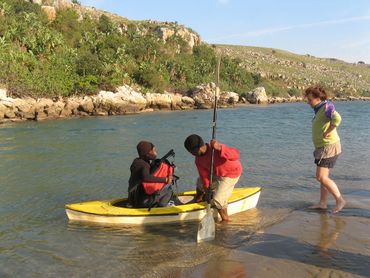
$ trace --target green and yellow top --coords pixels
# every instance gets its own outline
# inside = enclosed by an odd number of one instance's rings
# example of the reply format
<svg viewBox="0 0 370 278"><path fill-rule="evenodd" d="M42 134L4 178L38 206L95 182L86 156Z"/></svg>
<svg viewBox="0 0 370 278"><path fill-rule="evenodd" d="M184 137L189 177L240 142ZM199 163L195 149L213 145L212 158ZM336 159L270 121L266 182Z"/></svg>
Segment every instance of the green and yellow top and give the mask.
<svg viewBox="0 0 370 278"><path fill-rule="evenodd" d="M313 143L316 149L324 146L333 144L338 142L340 139L336 128L341 124L341 118L340 114L336 111L333 103L329 101L323 101L314 107L315 115L312 121L312 137ZM336 127L331 131L327 137L324 137L324 133L328 130L330 126Z"/></svg>

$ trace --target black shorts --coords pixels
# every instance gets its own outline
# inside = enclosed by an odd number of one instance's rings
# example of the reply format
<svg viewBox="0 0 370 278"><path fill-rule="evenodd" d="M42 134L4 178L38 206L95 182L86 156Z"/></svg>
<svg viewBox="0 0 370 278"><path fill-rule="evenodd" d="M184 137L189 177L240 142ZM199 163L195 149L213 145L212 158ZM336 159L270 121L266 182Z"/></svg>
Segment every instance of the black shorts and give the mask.
<svg viewBox="0 0 370 278"><path fill-rule="evenodd" d="M334 156L329 158L318 159L315 159L314 163L319 167L329 168L333 168L339 155Z"/></svg>

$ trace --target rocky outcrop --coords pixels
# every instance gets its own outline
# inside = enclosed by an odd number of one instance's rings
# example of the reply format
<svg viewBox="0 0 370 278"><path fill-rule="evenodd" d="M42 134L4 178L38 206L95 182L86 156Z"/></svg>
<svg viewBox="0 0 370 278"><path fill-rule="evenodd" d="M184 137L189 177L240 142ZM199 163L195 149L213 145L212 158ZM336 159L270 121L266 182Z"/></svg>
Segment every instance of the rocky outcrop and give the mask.
<svg viewBox="0 0 370 278"><path fill-rule="evenodd" d="M269 104L282 103L287 103L302 102L304 98L300 97L292 96L294 97L285 97L287 98L279 97L270 97L268 98L268 102Z"/></svg>
<svg viewBox="0 0 370 278"><path fill-rule="evenodd" d="M66 117L96 115L100 116L115 115L121 115L137 113L156 110L178 110L193 109L195 102L191 97L166 92L162 94L156 93L149 93L143 94L126 85L116 88L116 92L102 91L96 96L91 96L48 99L42 98L38 99L26 98L27 99L11 98L7 97L6 90L0 88L0 121L31 120L38 120L62 118Z"/></svg>
<svg viewBox="0 0 370 278"><path fill-rule="evenodd" d="M5 89L1 89L0 87L0 101L7 98L7 91Z"/></svg>
<svg viewBox="0 0 370 278"><path fill-rule="evenodd" d="M213 107L216 88L215 83L210 83L197 86L186 95L176 94L165 92L163 94L153 93L141 93L126 85L117 88L116 92L105 91L101 91L98 95L81 97L77 96L66 98L56 98L52 99L44 98L35 99L31 98L27 98L21 99L8 97L5 89L0 89L0 122L12 121L53 119L77 116L98 116L121 115L160 110L208 109ZM233 92L220 92L218 98L218 108L231 107L238 103L264 104L300 102L303 98L294 96L285 98L277 97L273 97L267 98L264 87L260 87L246 94L246 98L240 98L239 95ZM335 98L336 101L348 101L359 100L370 101L370 97L347 97L345 98Z"/></svg>
<svg viewBox="0 0 370 278"><path fill-rule="evenodd" d="M53 21L56 17L56 11L55 7L51 6L41 6L41 9L46 13L48 20L49 21Z"/></svg>
<svg viewBox="0 0 370 278"><path fill-rule="evenodd" d="M238 94L234 92L221 92L220 94L219 101L221 105L227 105L225 106L233 105L237 104L239 102L240 98L239 94Z"/></svg>
<svg viewBox="0 0 370 278"><path fill-rule="evenodd" d="M198 45L201 43L201 39L199 35L184 27L176 24L168 24L164 26L159 26L155 29L158 34L160 38L163 42L167 42L167 40L174 36L178 36L188 43L190 49L193 49L193 47Z"/></svg>
<svg viewBox="0 0 370 278"><path fill-rule="evenodd" d="M128 86L122 86L118 88L116 93L105 91L101 91L95 99L94 97L95 111L91 111L88 113L94 113L98 115L117 115L137 113L145 109L147 104L147 100L146 100L141 93L137 92Z"/></svg>
<svg viewBox="0 0 370 278"><path fill-rule="evenodd" d="M263 104L268 103L268 98L264 87L257 87L252 91L247 93L246 96L247 101L252 104Z"/></svg>
<svg viewBox="0 0 370 278"><path fill-rule="evenodd" d="M195 106L199 109L208 109L212 107L213 107L214 97L216 87L214 83L208 83L210 84L203 85L199 85L189 92L189 97L191 97L194 101Z"/></svg>
<svg viewBox="0 0 370 278"><path fill-rule="evenodd" d="M188 29L183 27L184 28L181 28L175 33L182 38L186 41L187 41L190 48L191 49L193 49L193 47L200 44L201 40L199 36L199 35L196 34L192 32Z"/></svg>
<svg viewBox="0 0 370 278"><path fill-rule="evenodd" d="M189 95L194 101L194 105L199 109L208 109L213 107L214 103L214 98L216 91L216 85L213 83L209 83L207 84L203 84L196 87L190 91ZM231 106L239 102L239 95L234 92L226 92L220 91L218 98L218 107L224 107Z"/></svg>
<svg viewBox="0 0 370 278"><path fill-rule="evenodd" d="M57 9L69 8L73 6L74 5L71 0L50 0L46 1L40 0L31 0L32 3L40 5L40 6L44 4L45 5L51 6L56 8Z"/></svg>
<svg viewBox="0 0 370 278"><path fill-rule="evenodd" d="M57 9L62 9L69 8L73 6L73 4L71 0L55 0L52 2L54 2L53 6Z"/></svg>
<svg viewBox="0 0 370 278"><path fill-rule="evenodd" d="M164 42L165 42L175 34L175 31L172 29L165 27L158 27L156 30L158 34L163 41Z"/></svg>

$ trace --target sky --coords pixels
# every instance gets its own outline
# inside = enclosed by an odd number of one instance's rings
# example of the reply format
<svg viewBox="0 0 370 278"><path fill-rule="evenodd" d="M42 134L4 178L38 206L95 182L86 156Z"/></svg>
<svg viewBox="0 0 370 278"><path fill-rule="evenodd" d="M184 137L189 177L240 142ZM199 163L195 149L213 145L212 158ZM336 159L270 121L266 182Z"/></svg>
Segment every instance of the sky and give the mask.
<svg viewBox="0 0 370 278"><path fill-rule="evenodd" d="M335 58L353 63L360 61L370 64L370 0L252 0L139 0L81 0L80 3L85 6L90 6L117 14L132 20L151 20L176 22L191 28L199 34L202 40L208 43L254 46L280 49L303 55L308 54L318 57L329 58Z"/></svg>

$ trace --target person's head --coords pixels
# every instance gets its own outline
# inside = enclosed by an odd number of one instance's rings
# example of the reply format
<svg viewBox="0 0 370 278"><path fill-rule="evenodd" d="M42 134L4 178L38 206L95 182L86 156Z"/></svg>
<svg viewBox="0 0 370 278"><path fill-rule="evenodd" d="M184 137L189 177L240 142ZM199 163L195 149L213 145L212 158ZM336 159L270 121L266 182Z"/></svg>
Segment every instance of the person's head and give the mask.
<svg viewBox="0 0 370 278"><path fill-rule="evenodd" d="M156 149L154 145L150 142L146 141L140 141L137 146L137 151L140 158L142 158L152 160L156 159L157 155Z"/></svg>
<svg viewBox="0 0 370 278"><path fill-rule="evenodd" d="M315 106L322 101L327 100L328 97L326 92L325 89L320 86L313 86L308 88L307 88L304 93L304 98L308 99L307 100L307 103L313 107Z"/></svg>
<svg viewBox="0 0 370 278"><path fill-rule="evenodd" d="M189 136L188 136L184 142L184 146L187 150L190 153L195 156L200 156L206 153L207 149L207 147L204 142L202 138L198 135L197 134L193 134Z"/></svg>

